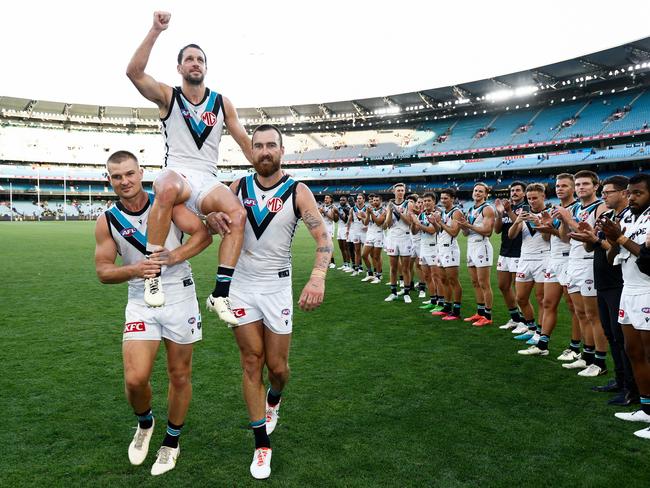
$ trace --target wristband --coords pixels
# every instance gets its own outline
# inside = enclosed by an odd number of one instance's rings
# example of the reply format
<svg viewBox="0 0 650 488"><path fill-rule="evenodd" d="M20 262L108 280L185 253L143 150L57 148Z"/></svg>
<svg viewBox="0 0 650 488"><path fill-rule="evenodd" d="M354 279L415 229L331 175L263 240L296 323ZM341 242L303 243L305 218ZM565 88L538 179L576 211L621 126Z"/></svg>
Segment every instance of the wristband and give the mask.
<svg viewBox="0 0 650 488"><path fill-rule="evenodd" d="M314 269L311 274L311 278L318 278L325 279L326 275L326 273L324 270L320 269Z"/></svg>
<svg viewBox="0 0 650 488"><path fill-rule="evenodd" d="M629 238L623 235L621 235L616 239L616 243L620 245L620 246L624 246L624 245L629 239Z"/></svg>

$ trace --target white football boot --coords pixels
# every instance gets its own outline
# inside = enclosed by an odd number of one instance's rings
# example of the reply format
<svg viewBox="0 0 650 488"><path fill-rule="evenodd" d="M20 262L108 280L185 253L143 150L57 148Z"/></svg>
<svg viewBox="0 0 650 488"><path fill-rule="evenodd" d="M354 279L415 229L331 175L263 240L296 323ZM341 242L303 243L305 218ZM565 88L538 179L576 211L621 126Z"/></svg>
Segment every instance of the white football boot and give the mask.
<svg viewBox="0 0 650 488"><path fill-rule="evenodd" d="M509 330L513 329L517 327L522 324L520 322L516 322L512 319L510 319L506 324L499 326L499 329L504 330Z"/></svg>
<svg viewBox="0 0 650 488"><path fill-rule="evenodd" d="M566 363L562 364L562 367L568 369L583 369L587 368L587 365L585 360L581 359L577 359L576 361L570 363Z"/></svg>
<svg viewBox="0 0 650 488"><path fill-rule="evenodd" d="M265 479L269 477L271 473L271 466L272 448L259 448L255 450L252 462L250 468L251 475L256 479Z"/></svg>
<svg viewBox="0 0 650 488"><path fill-rule="evenodd" d="M160 276L152 278L146 278L144 281L144 300L147 306L152 307L160 307L164 305L165 299L162 284L162 280Z"/></svg>
<svg viewBox="0 0 650 488"><path fill-rule="evenodd" d="M266 406L266 431L269 436L274 430L277 424L279 417L279 412L281 401L278 404L274 406L269 405L267 401Z"/></svg>
<svg viewBox="0 0 650 488"><path fill-rule="evenodd" d="M581 358L581 354L572 350L567 348L563 351L561 355L557 357L557 360L562 361L574 361Z"/></svg>
<svg viewBox="0 0 650 488"><path fill-rule="evenodd" d="M175 468L176 462L180 452L180 446L173 448L166 446L161 446L158 451L156 460L151 469L151 475L155 476L163 474Z"/></svg>
<svg viewBox="0 0 650 488"><path fill-rule="evenodd" d="M523 355L527 355L546 356L549 354L549 350L543 350L538 348L537 345L533 345L528 348L523 350L519 350L517 354Z"/></svg>
<svg viewBox="0 0 650 488"><path fill-rule="evenodd" d="M134 436L128 448L128 454L129 460L132 465L141 465L144 461L148 453L149 445L154 430L155 418L154 422L149 429L143 429L138 425Z"/></svg>
<svg viewBox="0 0 650 488"><path fill-rule="evenodd" d="M647 414L640 409L630 412L619 412L614 414L616 418L627 421L641 422L645 422L650 423L650 415Z"/></svg>
<svg viewBox="0 0 650 488"><path fill-rule="evenodd" d="M209 295L206 301L207 310L214 312L218 315L219 319L225 322L231 326L238 326L238 321L233 312L229 297L216 297Z"/></svg>
<svg viewBox="0 0 650 488"><path fill-rule="evenodd" d="M585 377L596 377L607 373L607 369L604 369L594 364L592 364L583 369L582 371L578 372L578 376Z"/></svg>

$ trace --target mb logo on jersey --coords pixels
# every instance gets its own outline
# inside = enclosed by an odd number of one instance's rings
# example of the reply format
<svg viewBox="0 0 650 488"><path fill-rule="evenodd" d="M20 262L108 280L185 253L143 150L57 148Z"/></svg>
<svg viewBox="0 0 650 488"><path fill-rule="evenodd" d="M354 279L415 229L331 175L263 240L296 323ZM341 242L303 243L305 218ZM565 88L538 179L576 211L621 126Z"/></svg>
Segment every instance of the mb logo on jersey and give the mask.
<svg viewBox="0 0 650 488"><path fill-rule="evenodd" d="M267 207L270 212L275 213L279 212L283 207L283 203L282 199L278 197L275 197L270 199L267 203Z"/></svg>
<svg viewBox="0 0 650 488"><path fill-rule="evenodd" d="M217 120L217 116L212 112L204 112L201 118L202 120L207 126L212 127L216 124Z"/></svg>

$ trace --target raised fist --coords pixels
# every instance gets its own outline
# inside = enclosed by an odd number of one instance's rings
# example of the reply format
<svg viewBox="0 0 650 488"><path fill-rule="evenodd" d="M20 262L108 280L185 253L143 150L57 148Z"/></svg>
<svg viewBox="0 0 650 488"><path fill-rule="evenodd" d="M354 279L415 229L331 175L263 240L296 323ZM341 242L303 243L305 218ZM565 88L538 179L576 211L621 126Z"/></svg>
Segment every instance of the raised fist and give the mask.
<svg viewBox="0 0 650 488"><path fill-rule="evenodd" d="M160 32L165 30L168 28L171 16L171 13L162 11L156 11L154 13L153 28Z"/></svg>

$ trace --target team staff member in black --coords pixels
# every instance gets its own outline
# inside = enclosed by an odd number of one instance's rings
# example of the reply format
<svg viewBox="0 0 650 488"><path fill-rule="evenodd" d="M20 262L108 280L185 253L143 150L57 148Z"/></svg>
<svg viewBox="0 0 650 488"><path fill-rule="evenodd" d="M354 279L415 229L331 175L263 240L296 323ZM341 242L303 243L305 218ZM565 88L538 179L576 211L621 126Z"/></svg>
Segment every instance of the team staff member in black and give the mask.
<svg viewBox="0 0 650 488"><path fill-rule="evenodd" d="M598 303L601 322L610 346L610 350L615 367L615 379L605 386L595 387L596 391L612 392L617 390L620 394L608 402L613 405L627 406L639 402L639 396L630 362L625 352L625 346L623 332L618 320L619 307L621 295L623 288L623 281L620 263L614 266L608 262L607 253L610 247L602 233L597 233L587 224L583 222L581 231L575 238L584 242L586 249L594 251L594 285L598 293ZM631 212L627 206L627 188L629 179L624 176L612 176L603 182L602 196L608 209L603 215L615 222L619 222Z"/></svg>
<svg viewBox="0 0 650 488"><path fill-rule="evenodd" d="M494 232L501 235L501 243L497 266L498 286L510 313L510 320L499 328L508 330L524 324L524 319L517 306L513 289L519 258L521 253L522 233L511 239L508 235L508 231L517 217L518 213L526 203L525 195L526 183L519 181L515 181L509 185L510 199L503 200L499 199L495 200L496 215L495 220Z"/></svg>

